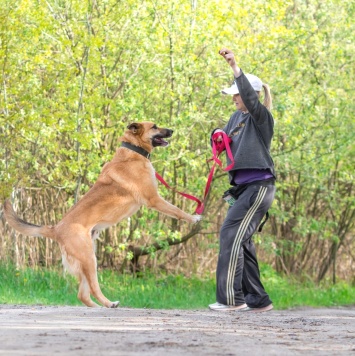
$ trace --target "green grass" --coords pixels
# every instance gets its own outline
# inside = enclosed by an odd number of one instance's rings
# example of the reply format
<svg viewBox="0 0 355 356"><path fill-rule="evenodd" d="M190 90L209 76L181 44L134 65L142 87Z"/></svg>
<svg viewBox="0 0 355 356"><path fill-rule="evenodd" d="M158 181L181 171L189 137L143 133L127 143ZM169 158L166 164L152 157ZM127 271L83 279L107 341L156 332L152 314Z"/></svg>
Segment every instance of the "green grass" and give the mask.
<svg viewBox="0 0 355 356"><path fill-rule="evenodd" d="M293 307L301 307L305 306L316 307L329 307L336 306L355 305L355 286L352 286L343 281L334 284L328 281L325 281L318 285L309 280L301 282L296 280L296 279L278 275L270 266L264 265L261 267L262 282L274 303L274 307L277 309L285 309Z"/></svg>
<svg viewBox="0 0 355 356"><path fill-rule="evenodd" d="M147 273L137 278L127 275L122 275L112 271L99 271L99 281L104 294L112 300L120 300L120 305L124 307L164 309L174 308L179 309L205 309L207 305L215 301L215 281L213 276L205 279L189 278L179 275L156 276ZM29 268L17 270L13 265L0 265L0 304L25 304L32 305L36 304L51 305L83 305L77 299L77 283L75 279L67 274L63 274L62 269ZM275 309L284 309L292 307L309 306L317 307L326 306L337 306L354 304L355 287L342 283L317 286L310 282L300 283L280 276L266 264L261 267L262 280L265 287L273 301Z"/></svg>

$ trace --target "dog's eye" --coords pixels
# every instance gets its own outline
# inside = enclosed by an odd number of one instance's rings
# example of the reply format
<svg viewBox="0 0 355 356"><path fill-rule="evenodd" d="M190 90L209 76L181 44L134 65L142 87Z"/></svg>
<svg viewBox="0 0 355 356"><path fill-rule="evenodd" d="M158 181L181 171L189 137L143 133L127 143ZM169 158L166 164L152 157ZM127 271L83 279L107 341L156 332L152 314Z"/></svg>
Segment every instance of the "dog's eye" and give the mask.
<svg viewBox="0 0 355 356"><path fill-rule="evenodd" d="M155 125L151 128L153 129L157 129L159 128Z"/></svg>

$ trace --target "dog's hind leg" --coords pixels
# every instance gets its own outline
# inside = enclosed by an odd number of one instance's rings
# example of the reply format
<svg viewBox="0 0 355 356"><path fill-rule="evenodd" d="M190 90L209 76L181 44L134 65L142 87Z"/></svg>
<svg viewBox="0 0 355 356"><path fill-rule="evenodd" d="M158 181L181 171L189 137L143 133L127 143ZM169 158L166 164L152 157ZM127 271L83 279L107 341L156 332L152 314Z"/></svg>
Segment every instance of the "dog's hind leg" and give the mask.
<svg viewBox="0 0 355 356"><path fill-rule="evenodd" d="M79 282L79 288L77 296L80 301L89 307L98 307L99 305L92 301L90 295L90 288L87 280L82 270L82 263L76 258L68 254L65 248L62 248L62 257L63 265L66 270L77 278Z"/></svg>
<svg viewBox="0 0 355 356"><path fill-rule="evenodd" d="M79 276L79 283L78 299L87 306L90 307L99 307L99 305L97 304L91 299L90 294L90 288L87 280L85 276L83 274Z"/></svg>
<svg viewBox="0 0 355 356"><path fill-rule="evenodd" d="M91 295L96 298L96 300L104 306L110 308L115 308L119 305L119 301L113 302L106 298L102 292L99 285L97 277L96 264L96 257L93 253L92 255L85 264L82 264L82 271L84 274L89 287Z"/></svg>
<svg viewBox="0 0 355 356"><path fill-rule="evenodd" d="M105 307L114 308L118 306L119 302L112 302L103 295L100 288L97 277L97 263L92 240L90 234L85 233L85 231L80 231L76 226L76 230L67 232L68 236L76 234L76 238L66 241L65 245L63 244L61 248L63 255L63 265L68 266L71 273L78 277L80 284L78 294L78 298L86 305L90 307L94 307L98 305L92 301L90 297L91 296L95 297L97 301Z"/></svg>

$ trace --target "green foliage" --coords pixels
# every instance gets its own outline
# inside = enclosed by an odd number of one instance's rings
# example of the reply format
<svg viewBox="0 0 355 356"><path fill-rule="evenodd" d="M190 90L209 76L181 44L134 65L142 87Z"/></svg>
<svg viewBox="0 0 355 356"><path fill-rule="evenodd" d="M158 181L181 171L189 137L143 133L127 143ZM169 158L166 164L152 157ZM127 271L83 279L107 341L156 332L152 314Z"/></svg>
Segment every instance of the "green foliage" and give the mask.
<svg viewBox="0 0 355 356"><path fill-rule="evenodd" d="M18 192L25 188L38 188L67 193L66 208L84 194L97 177L103 164L110 158L127 123L137 120L155 120L159 125L173 128L175 132L169 148L155 150L152 160L158 172L172 185L202 197L209 167L206 161L210 156L209 131L225 123L233 109L229 97L220 96L220 89L231 82L231 72L217 53L222 45L234 50L243 70L257 74L270 85L274 97L275 137L272 148L278 175L277 197L272 209L273 221L268 249L274 254L278 270L300 274L305 271L321 281L336 259L337 251L347 244L354 232L355 213L354 190L354 103L353 99L355 46L352 40L354 29L354 5L352 1L247 1L242 2L214 0L202 3L195 1L102 1L4 0L0 6L0 197L18 196ZM187 227L144 209L132 221L122 223L118 241L105 241L105 248L113 252L133 242L144 245L173 236L179 238L189 231ZM214 181L203 223L204 229L215 231L220 196L227 186L227 178L223 175ZM162 195L185 210L192 212L194 205L181 199L173 192L160 188ZM156 226L157 218L162 225Z"/></svg>
<svg viewBox="0 0 355 356"><path fill-rule="evenodd" d="M346 1L305 4L295 2L288 10L284 19L285 26L288 30L286 36L289 42L283 49L283 55L277 63L278 75L277 82L275 115L277 119L276 134L276 162L279 175L279 189L274 209L277 225L273 232L278 236L278 247L281 251L284 267L289 272L311 271L314 259L319 263L318 280L322 279L330 264L333 263L336 255L325 253L321 243L316 244L314 240L326 240L337 250L342 244L346 244L346 234L354 229L354 210L353 187L354 171L349 165L354 160L353 119L354 106L351 89L354 85L354 67L352 63L355 48L349 40L355 25L348 20L354 15L354 5ZM334 27L334 22L343 22L339 28ZM323 253L322 257L317 252Z"/></svg>

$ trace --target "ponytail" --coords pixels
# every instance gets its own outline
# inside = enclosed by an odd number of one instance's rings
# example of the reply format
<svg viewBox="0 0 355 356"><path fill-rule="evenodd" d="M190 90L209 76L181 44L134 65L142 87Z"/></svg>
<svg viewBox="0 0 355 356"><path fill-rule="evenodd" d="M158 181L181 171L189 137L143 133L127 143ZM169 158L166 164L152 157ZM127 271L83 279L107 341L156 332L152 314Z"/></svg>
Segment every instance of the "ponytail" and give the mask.
<svg viewBox="0 0 355 356"><path fill-rule="evenodd" d="M263 105L269 110L273 109L272 108L272 98L269 85L268 85L264 83L263 82L262 86L264 90L264 100Z"/></svg>

